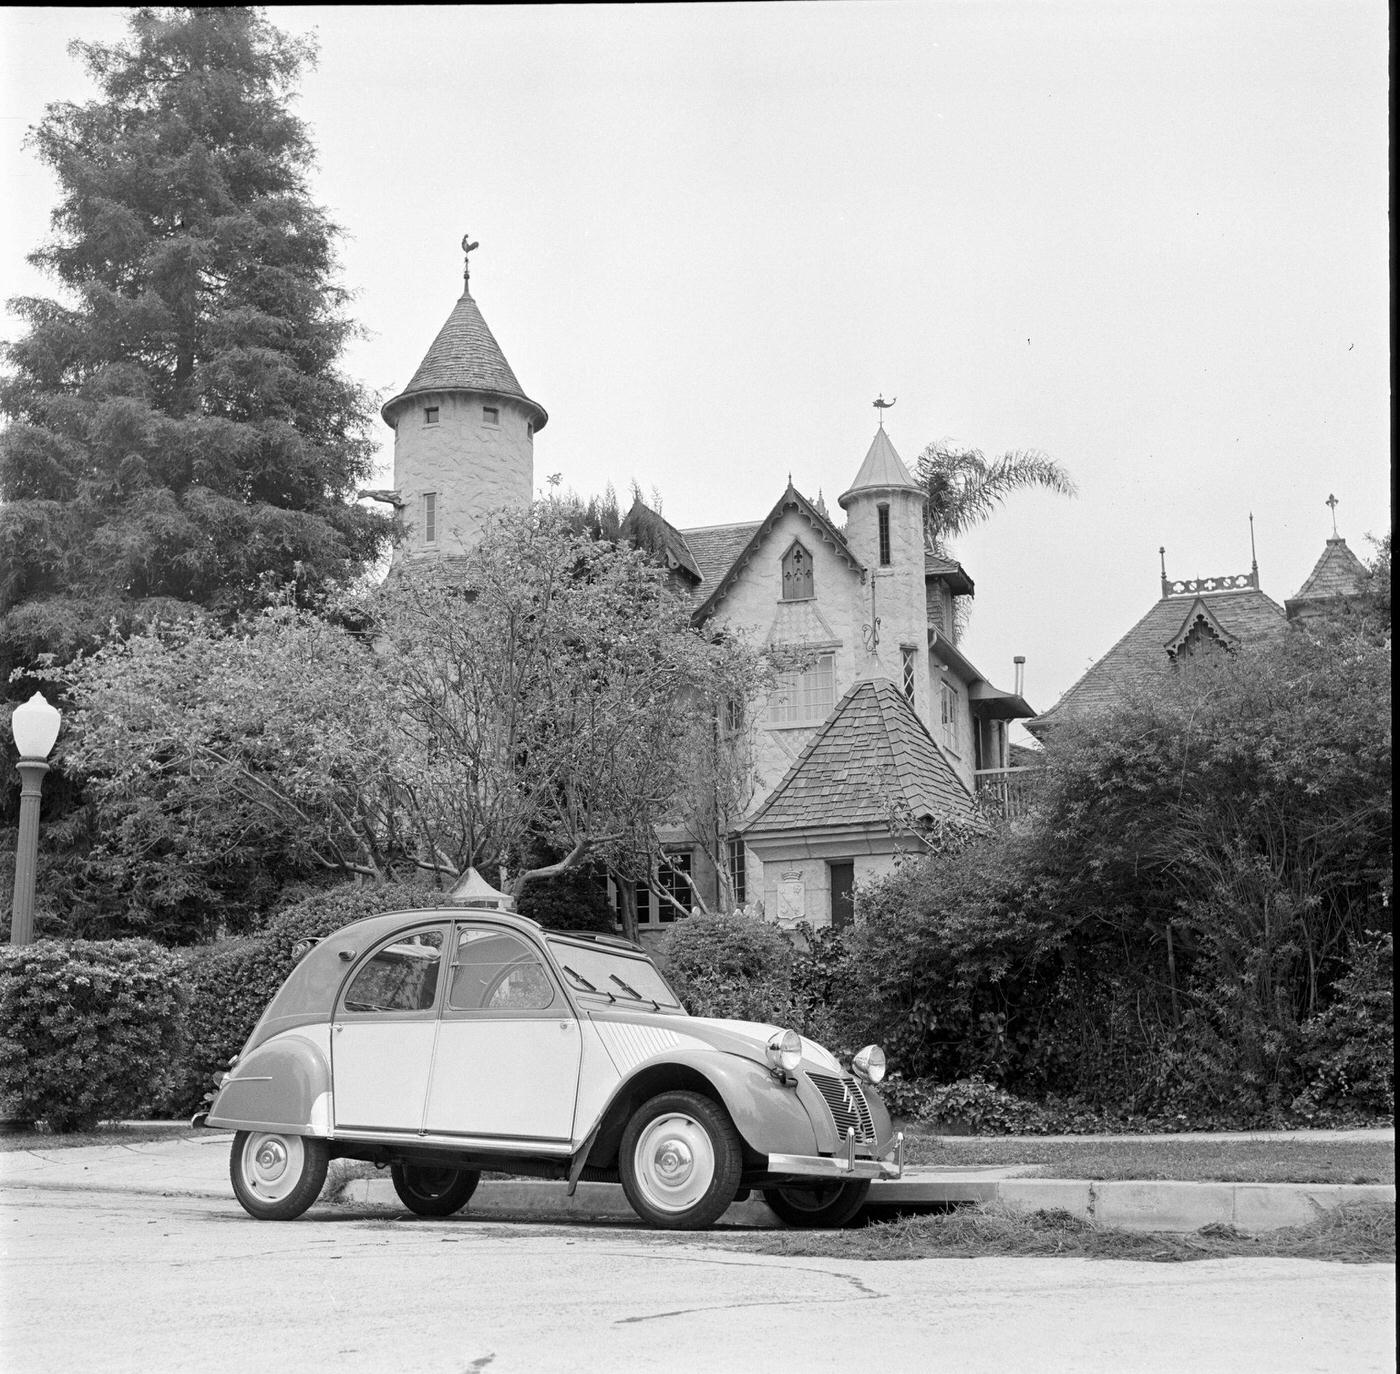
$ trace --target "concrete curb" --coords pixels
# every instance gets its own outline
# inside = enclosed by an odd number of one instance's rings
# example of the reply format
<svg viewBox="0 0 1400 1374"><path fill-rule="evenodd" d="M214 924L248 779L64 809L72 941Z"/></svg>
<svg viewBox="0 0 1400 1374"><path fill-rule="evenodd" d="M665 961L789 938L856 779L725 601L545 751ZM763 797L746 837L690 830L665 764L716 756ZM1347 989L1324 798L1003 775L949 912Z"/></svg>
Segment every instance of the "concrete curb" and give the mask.
<svg viewBox="0 0 1400 1374"><path fill-rule="evenodd" d="M888 1209L996 1202L1025 1211L1060 1209L1102 1226L1133 1231L1191 1232L1212 1223L1229 1225L1250 1234L1306 1223L1343 1203L1395 1203L1395 1185L1249 1184L1148 1181L1119 1182L996 1177L969 1173L921 1176L873 1184L869 1205ZM618 1184L581 1183L571 1198L564 1183L538 1180L484 1179L468 1208L469 1212L545 1218L588 1217L636 1220ZM349 1180L336 1199L339 1204L400 1210L401 1206L388 1178ZM782 1224L757 1196L735 1204L722 1216L720 1225L769 1228Z"/></svg>

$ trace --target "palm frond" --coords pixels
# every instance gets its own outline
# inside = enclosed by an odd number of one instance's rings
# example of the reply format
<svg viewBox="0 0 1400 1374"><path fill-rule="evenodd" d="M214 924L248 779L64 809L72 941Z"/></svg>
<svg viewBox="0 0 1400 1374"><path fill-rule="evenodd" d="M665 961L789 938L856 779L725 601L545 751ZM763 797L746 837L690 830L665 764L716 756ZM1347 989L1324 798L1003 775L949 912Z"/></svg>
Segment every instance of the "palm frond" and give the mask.
<svg viewBox="0 0 1400 1374"><path fill-rule="evenodd" d="M936 548L946 548L945 540L987 520L1011 491L1036 486L1070 497L1076 494L1076 486L1066 470L1038 450L1015 450L989 461L980 450L958 449L936 442L927 446L917 462L918 478L926 493L928 531Z"/></svg>

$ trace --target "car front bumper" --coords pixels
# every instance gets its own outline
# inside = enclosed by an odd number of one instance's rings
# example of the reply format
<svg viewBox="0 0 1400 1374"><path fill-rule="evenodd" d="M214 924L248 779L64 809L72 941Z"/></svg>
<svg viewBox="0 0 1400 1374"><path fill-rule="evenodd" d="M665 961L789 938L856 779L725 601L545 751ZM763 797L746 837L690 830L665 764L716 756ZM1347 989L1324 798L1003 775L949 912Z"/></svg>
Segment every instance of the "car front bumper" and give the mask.
<svg viewBox="0 0 1400 1374"><path fill-rule="evenodd" d="M882 1156L857 1156L854 1132L848 1130L843 1153L826 1156L812 1156L785 1154L768 1154L768 1173L775 1175L789 1175L827 1178L876 1179L896 1179L902 1176L904 1165L902 1132L896 1133L888 1151Z"/></svg>

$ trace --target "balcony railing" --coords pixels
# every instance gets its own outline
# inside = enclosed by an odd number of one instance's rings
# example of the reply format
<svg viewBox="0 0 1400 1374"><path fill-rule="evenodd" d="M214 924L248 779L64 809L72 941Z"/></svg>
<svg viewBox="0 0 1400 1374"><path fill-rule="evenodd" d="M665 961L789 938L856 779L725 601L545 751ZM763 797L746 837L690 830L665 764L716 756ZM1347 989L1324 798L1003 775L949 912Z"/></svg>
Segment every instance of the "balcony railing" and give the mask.
<svg viewBox="0 0 1400 1374"><path fill-rule="evenodd" d="M1028 812L1034 775L1040 770L1032 767L1014 767L1010 768L977 770L975 774L976 791L978 798L994 808L1008 820L1016 820Z"/></svg>

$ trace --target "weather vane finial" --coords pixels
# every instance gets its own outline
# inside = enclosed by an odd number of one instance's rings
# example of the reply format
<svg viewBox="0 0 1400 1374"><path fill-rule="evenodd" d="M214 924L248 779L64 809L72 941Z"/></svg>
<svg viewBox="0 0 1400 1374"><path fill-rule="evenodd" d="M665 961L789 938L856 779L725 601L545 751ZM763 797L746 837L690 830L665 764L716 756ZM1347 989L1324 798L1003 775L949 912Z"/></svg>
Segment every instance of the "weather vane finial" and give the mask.
<svg viewBox="0 0 1400 1374"><path fill-rule="evenodd" d="M1338 537L1336 521L1336 507L1339 503L1334 494L1330 494L1325 503L1331 509L1333 528L1333 538Z"/></svg>
<svg viewBox="0 0 1400 1374"><path fill-rule="evenodd" d="M879 420L880 428L883 428L883 420L884 410L889 408L896 404L897 397L885 402L882 392L879 397L871 404L880 411Z"/></svg>
<svg viewBox="0 0 1400 1374"><path fill-rule="evenodd" d="M469 254L479 247L479 243L471 241L469 232L462 237L461 246L464 256L464 286L469 286L469 275L470 271Z"/></svg>

